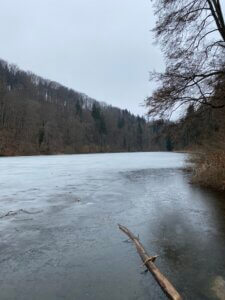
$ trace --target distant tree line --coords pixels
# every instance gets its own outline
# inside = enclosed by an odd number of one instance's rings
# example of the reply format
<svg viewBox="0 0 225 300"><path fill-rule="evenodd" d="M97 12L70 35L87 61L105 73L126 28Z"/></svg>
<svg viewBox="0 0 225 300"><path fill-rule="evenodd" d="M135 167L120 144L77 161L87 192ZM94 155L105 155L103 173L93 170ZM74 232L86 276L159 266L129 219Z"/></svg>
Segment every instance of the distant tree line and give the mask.
<svg viewBox="0 0 225 300"><path fill-rule="evenodd" d="M196 109L191 105L187 110L185 115L180 119L176 121L173 121L162 119L152 122L151 127L151 144L155 151L161 150L172 151L181 150L201 151L218 149L225 150L225 109L214 110L209 107L200 107Z"/></svg>
<svg viewBox="0 0 225 300"><path fill-rule="evenodd" d="M0 59L0 155L21 155L42 154L75 153L147 151L169 151L189 149L196 149L204 145L217 142L213 137L218 137L218 133L225 132L224 110L213 110L208 107L202 107L197 108L193 105L189 106L184 117L174 122L164 119L159 119L147 122L143 117L135 116L126 110L122 110L97 101L83 94L67 88L55 82L41 78L30 72L25 72ZM218 96L216 102L218 103Z"/></svg>
<svg viewBox="0 0 225 300"><path fill-rule="evenodd" d="M152 129L145 119L134 115L126 110L122 110L99 102L83 94L67 88L55 82L44 79L29 72L25 72L2 60L0 62L0 155L70 153L108 152L123 151L146 151L155 148L151 144L151 139Z"/></svg>

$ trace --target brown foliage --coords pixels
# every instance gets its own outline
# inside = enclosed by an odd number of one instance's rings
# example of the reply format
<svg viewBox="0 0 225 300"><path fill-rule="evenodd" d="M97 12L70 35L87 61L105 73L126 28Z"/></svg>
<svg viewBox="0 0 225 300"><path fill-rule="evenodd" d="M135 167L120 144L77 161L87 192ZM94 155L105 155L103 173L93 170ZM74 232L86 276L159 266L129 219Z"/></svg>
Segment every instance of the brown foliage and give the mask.
<svg viewBox="0 0 225 300"><path fill-rule="evenodd" d="M212 116L213 120L216 125L216 131L214 131L214 134L209 135L204 141L204 147L202 147L201 152L192 156L193 168L193 182L198 183L201 185L209 187L218 190L225 190L225 109L219 111L215 111Z"/></svg>
<svg viewBox="0 0 225 300"><path fill-rule="evenodd" d="M199 184L203 186L205 186L218 190L225 190L225 151L221 150L218 150L214 151L207 151L201 154L199 154L193 158L194 166L193 172L194 170L192 181Z"/></svg>

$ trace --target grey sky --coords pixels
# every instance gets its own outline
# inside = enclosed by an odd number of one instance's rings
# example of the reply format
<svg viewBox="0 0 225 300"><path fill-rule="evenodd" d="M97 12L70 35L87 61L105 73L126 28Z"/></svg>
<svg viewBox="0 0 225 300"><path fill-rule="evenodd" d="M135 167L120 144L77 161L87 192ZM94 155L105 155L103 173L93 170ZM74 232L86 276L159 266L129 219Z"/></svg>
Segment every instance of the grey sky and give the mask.
<svg viewBox="0 0 225 300"><path fill-rule="evenodd" d="M0 57L12 63L16 63L20 68L31 71L46 78L57 81L73 89L83 92L96 99L119 107L126 108L134 113L143 114L147 110L140 106L146 96L150 94L152 87L148 80L150 70L162 68L162 56L158 48L152 44L153 38L150 30L154 25L154 19L150 0L13 0L1 0L0 19L0 34L1 38Z"/></svg>

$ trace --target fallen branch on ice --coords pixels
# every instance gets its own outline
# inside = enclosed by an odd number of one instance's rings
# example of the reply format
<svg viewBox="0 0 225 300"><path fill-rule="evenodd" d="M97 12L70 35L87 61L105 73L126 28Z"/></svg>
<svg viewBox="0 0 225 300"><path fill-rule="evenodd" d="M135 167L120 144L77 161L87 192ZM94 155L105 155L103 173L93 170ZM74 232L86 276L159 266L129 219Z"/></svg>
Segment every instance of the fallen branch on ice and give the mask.
<svg viewBox="0 0 225 300"><path fill-rule="evenodd" d="M144 264L147 268L152 274L159 285L168 298L174 300L181 300L182 298L181 296L170 282L160 271L155 265L154 262L156 260L157 256L149 256L148 254L139 240L139 238L137 237L125 227L119 224L118 225L120 230L124 232L134 243L139 254Z"/></svg>

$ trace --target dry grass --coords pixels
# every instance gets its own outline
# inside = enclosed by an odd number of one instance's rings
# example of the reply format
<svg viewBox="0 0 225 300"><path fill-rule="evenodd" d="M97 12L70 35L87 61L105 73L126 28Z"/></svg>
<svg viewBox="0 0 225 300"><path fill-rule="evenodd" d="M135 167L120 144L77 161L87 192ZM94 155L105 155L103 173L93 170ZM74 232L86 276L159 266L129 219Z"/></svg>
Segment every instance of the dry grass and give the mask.
<svg viewBox="0 0 225 300"><path fill-rule="evenodd" d="M225 191L225 110L216 111L216 115L220 130L219 130L202 142L204 146L198 154L191 155L191 162L193 166L193 176L192 181L201 185L212 188L216 190L220 190Z"/></svg>
<svg viewBox="0 0 225 300"><path fill-rule="evenodd" d="M193 170L193 176L192 181L199 184L203 186L205 186L218 190L225 190L225 150L207 150L200 154L198 154L192 155L191 162L194 163Z"/></svg>

